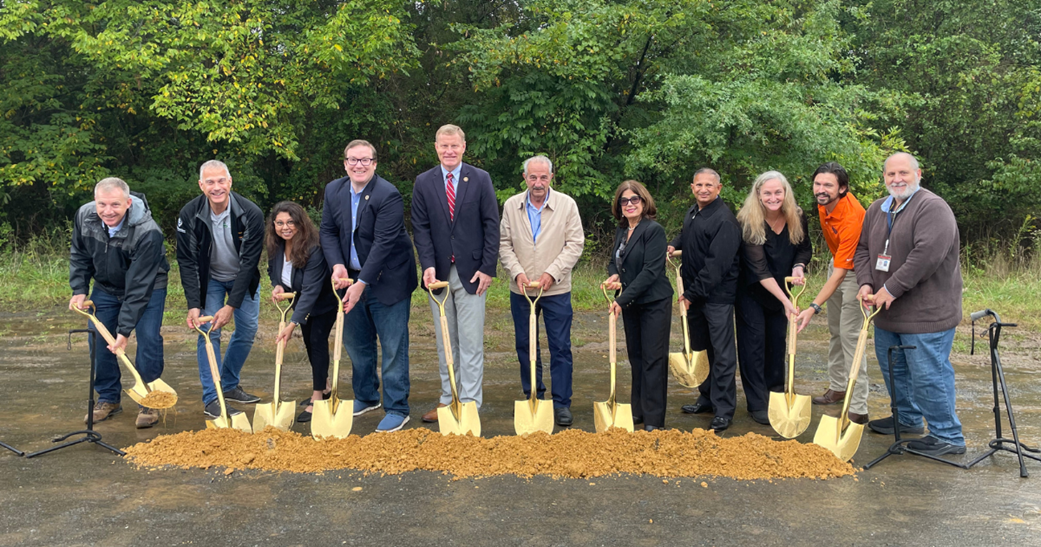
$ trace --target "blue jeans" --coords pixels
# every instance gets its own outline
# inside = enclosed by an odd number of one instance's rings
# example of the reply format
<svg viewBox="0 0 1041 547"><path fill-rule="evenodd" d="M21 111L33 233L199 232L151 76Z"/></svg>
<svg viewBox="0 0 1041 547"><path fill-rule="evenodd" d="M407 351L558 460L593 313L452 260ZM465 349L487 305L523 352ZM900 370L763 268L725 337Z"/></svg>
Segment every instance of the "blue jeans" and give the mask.
<svg viewBox="0 0 1041 547"><path fill-rule="evenodd" d="M544 296L536 303L536 317L543 314L550 354L550 371L552 382L552 395L555 408L569 408L571 403L573 362L570 337L573 314L570 293L550 296ZM511 291L510 296L511 310L515 328L516 348L520 364L522 389L526 397L530 397L531 390L530 379L529 326L530 304L524 296ZM543 372L540 346L538 340L538 325L536 321L536 397L542 399L547 387L543 382Z"/></svg>
<svg viewBox="0 0 1041 547"><path fill-rule="evenodd" d="M886 386L898 410L900 423L913 427L922 427L922 417L927 421L930 435L950 444L961 446L965 444L961 424L956 415L954 373L949 357L952 347L955 329L935 333L915 334L900 334L887 331L875 326L875 351ZM894 351L893 379L889 376L888 348L895 345L915 345L917 350Z"/></svg>
<svg viewBox="0 0 1041 547"><path fill-rule="evenodd" d="M366 286L358 303L345 317L343 338L345 347L352 362L354 398L370 406L380 402L380 379L377 373L377 338L382 352L383 403L386 413L409 416L408 396L410 391L408 322L410 314L410 299L406 298L388 307L371 295L371 287Z"/></svg>
<svg viewBox="0 0 1041 547"><path fill-rule="evenodd" d="M149 302L135 327L137 338L137 348L133 363L144 381L151 382L159 378L164 370L163 341L160 331L165 306L166 288L154 290ZM98 400L111 403L119 403L121 399L121 372L116 355L109 351L99 333L98 337L99 345L95 350L95 388L98 393ZM90 297L96 307L96 316L115 338L117 334L118 317L122 304L118 298L96 287ZM93 347L94 336L90 336L90 342Z"/></svg>
<svg viewBox="0 0 1041 547"><path fill-rule="evenodd" d="M260 305L259 286L256 293L243 299L241 307L234 310L235 331L230 337L226 353L221 357L221 329L215 329L209 333L221 378L221 387L223 392L227 392L239 386L240 373L252 347L258 324ZM203 388L203 404L209 404L218 398L210 369L203 336L199 335L197 343L197 358L201 383ZM201 316L212 316L224 306L226 296L233 289L234 281L222 282L211 278L207 285L206 303L202 311Z"/></svg>

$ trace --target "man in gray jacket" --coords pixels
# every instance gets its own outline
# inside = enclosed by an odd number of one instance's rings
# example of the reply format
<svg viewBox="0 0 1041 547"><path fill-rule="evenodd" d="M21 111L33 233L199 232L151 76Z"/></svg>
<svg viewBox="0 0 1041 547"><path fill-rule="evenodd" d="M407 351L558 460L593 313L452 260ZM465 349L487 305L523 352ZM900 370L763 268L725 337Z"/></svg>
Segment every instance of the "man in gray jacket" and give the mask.
<svg viewBox="0 0 1041 547"><path fill-rule="evenodd" d="M909 443L908 448L931 455L960 454L966 452L962 428L955 411L954 371L949 358L956 326L962 319L961 299L962 287L959 258L959 233L953 212L942 198L919 186L921 173L917 160L907 152L889 156L884 165L883 174L889 197L875 201L867 210L860 239L854 259L854 267L860 289L858 295L864 302L883 308L875 320L875 351L887 388L899 411L900 423L894 423L894 417L869 421L869 427L878 433L891 434L897 426L904 433L923 433L923 416L929 426L929 435ZM887 358L888 348L897 345L911 345L917 348L897 353L891 378Z"/></svg>
<svg viewBox="0 0 1041 547"><path fill-rule="evenodd" d="M82 206L75 216L70 258L70 284L73 293L69 308L82 308L93 277L94 286L91 298L96 308L96 315L109 331L116 334L115 344L108 347L108 351L95 350L95 386L99 399L92 411L94 422L101 421L121 412L121 374L115 355L117 349L125 350L129 336L136 328L138 344L134 361L144 382L153 382L161 376L164 367L163 340L160 331L165 304L168 264L165 255L163 234L153 219L144 195L130 192L128 185L120 179L112 177L98 181L94 191L95 200ZM135 424L139 428L153 427L159 418L157 410L141 407Z"/></svg>

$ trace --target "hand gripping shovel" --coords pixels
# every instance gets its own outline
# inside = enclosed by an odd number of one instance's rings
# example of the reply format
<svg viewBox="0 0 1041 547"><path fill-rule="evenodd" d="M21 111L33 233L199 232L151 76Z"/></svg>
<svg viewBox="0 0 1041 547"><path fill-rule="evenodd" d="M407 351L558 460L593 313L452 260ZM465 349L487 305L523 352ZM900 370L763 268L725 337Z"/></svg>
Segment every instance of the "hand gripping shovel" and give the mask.
<svg viewBox="0 0 1041 547"><path fill-rule="evenodd" d="M769 400L768 413L770 424L778 434L787 439L795 438L806 430L811 420L811 400L809 396L796 394L794 389L796 342L798 329L797 324L797 316L793 315L789 317L789 326L787 350L788 355L787 376L786 388L784 392L771 392ZM793 306L797 307L797 301L805 290L805 283L796 294L792 293L789 284L795 280L791 277L785 277L785 289L792 301Z"/></svg>
<svg viewBox="0 0 1041 547"><path fill-rule="evenodd" d="M281 371L284 354L285 341L276 342L275 367L275 380L273 398L272 403L256 404L253 425L254 432L260 432L268 425L284 431L288 431L293 423L296 409L296 401L283 402L279 401ZM286 317L292 306L297 293L283 293L282 296L289 301L284 310L280 302L275 303L281 314L281 318L278 329L280 334L286 325Z"/></svg>
<svg viewBox="0 0 1041 547"><path fill-rule="evenodd" d="M684 353L669 353L669 367L674 377L682 386L690 388L698 387L709 376L710 366L706 350L695 352L691 351L686 307L680 304L680 311L682 330L684 342ZM679 296L684 293L680 264L673 261L667 255L667 261L676 270L677 289ZM682 251L674 251L673 256L680 257Z"/></svg>
<svg viewBox="0 0 1041 547"><path fill-rule="evenodd" d="M616 326L617 318L615 313L611 312L609 316L610 383L610 392L607 402L594 402L594 421L596 433L602 433L613 427L622 428L632 433L634 428L631 404L620 404L616 402ZM601 288L609 304L611 300L607 293L606 284L601 284Z"/></svg>
<svg viewBox="0 0 1041 547"><path fill-rule="evenodd" d="M329 438L345 438L349 435L353 425L353 418L354 404L353 400L345 400L341 401L338 397L338 371L342 353L343 325L344 321L343 302L334 285L334 293L338 301L338 308L334 331L333 367L331 385L330 399L313 401L313 407L311 425L312 436L316 439Z"/></svg>
<svg viewBox="0 0 1041 547"><path fill-rule="evenodd" d="M166 409L174 406L177 401L177 392L160 378L146 384L123 350L119 349L115 352L118 358L130 372L135 382L133 386L125 391L133 400L142 406L157 409ZM100 320L95 315L93 302L88 300L82 303L83 308L73 308L79 313L86 316L109 345L115 345L115 339ZM153 396L152 392L159 392Z"/></svg>
<svg viewBox="0 0 1041 547"><path fill-rule="evenodd" d="M452 400L448 406L437 408L439 429L442 435L463 435L470 433L475 436L481 436L481 424L477 406L475 401L463 403L459 400L454 371L454 364L449 329L444 307L448 297L448 282L439 282L428 285L427 289L431 297L438 305L440 312L440 324L444 352L451 386ZM444 289L443 298L439 300L432 292L438 289Z"/></svg>
<svg viewBox="0 0 1041 547"><path fill-rule="evenodd" d="M215 352L209 334L213 329L213 316L206 316L195 319L195 329L203 336L212 380L216 390L221 411L221 415L215 419L206 421L207 428L233 428L252 434L252 429L248 418L245 413L240 413L233 416L229 416L222 389L220 372L217 366ZM206 323L210 323L210 328L204 332L200 326Z"/></svg>
<svg viewBox="0 0 1041 547"><path fill-rule="evenodd" d="M860 308L864 318L863 326L859 334L858 340L848 379L845 398L839 417L822 416L815 435L813 442L831 451L842 461L848 461L856 452L859 447L864 428L863 424L852 423L847 416L853 391L858 375L861 361L864 356L868 335L868 326L872 318L879 313L880 308L869 314L861 303Z"/></svg>
<svg viewBox="0 0 1041 547"><path fill-rule="evenodd" d="M531 282L526 286L520 287L523 294L530 304L529 329L530 383L530 396L528 400L515 401L514 420L515 430L518 435L523 435L540 431L552 434L554 425L553 409L551 401L544 401L537 399L536 369L537 349L536 341L537 335L536 303L542 295L542 290L539 282ZM539 289L538 295L533 300L528 293L528 289Z"/></svg>

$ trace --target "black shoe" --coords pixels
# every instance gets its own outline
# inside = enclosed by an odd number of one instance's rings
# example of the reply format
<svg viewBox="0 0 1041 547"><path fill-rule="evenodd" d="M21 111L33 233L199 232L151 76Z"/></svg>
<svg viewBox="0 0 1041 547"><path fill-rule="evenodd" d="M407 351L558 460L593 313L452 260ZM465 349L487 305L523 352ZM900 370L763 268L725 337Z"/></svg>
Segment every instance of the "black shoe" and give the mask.
<svg viewBox="0 0 1041 547"><path fill-rule="evenodd" d="M699 403L684 405L681 407L682 413L692 414L696 414L709 413L714 411L714 408L712 406Z"/></svg>
<svg viewBox="0 0 1041 547"><path fill-rule="evenodd" d="M296 422L301 423L306 423L312 420L312 411L303 410L296 419ZM308 405L311 402L308 400Z"/></svg>
<svg viewBox="0 0 1041 547"><path fill-rule="evenodd" d="M715 416L710 425L710 429L719 432L726 430L730 426L731 420L728 418L720 416Z"/></svg>
<svg viewBox="0 0 1041 547"><path fill-rule="evenodd" d="M221 411L219 400L215 400L205 405L204 414L208 419L216 419L220 417ZM240 414L243 412L227 405L227 410L229 417Z"/></svg>
<svg viewBox="0 0 1041 547"><path fill-rule="evenodd" d="M224 393L225 400L244 404L253 404L258 402L262 399L254 395L249 394L242 390L240 386L235 388Z"/></svg>
<svg viewBox="0 0 1041 547"><path fill-rule="evenodd" d="M753 420L757 423L763 425L769 425L770 423L769 419L768 412L764 410L760 410L758 411L751 411L750 414Z"/></svg>
<svg viewBox="0 0 1041 547"><path fill-rule="evenodd" d="M312 404L311 397L307 397L298 403L299 406L308 406ZM327 393L323 393L322 400L328 400L331 396L331 392Z"/></svg>
<svg viewBox="0 0 1041 547"><path fill-rule="evenodd" d="M906 445L909 450L932 456L941 456L947 454L963 454L967 451L965 446L954 445L940 440L930 435L922 438L911 441Z"/></svg>
<svg viewBox="0 0 1041 547"><path fill-rule="evenodd" d="M645 419L641 416L635 416L634 415L633 420L634 425L639 424L643 424Z"/></svg>
<svg viewBox="0 0 1041 547"><path fill-rule="evenodd" d="M573 416L569 409L565 407L554 408L555 420L556 424L562 427L567 427L572 425L573 421Z"/></svg>
<svg viewBox="0 0 1041 547"><path fill-rule="evenodd" d="M886 418L868 421L868 427L874 432L885 435L894 435L894 418L891 416ZM915 427L900 424L900 430L901 434L924 434L924 427L919 426Z"/></svg>

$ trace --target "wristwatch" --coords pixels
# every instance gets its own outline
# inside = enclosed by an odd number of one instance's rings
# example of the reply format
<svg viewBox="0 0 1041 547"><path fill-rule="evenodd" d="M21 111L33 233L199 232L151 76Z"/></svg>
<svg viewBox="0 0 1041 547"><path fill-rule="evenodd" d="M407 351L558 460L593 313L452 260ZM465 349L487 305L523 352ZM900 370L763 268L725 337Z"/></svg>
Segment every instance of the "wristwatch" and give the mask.
<svg viewBox="0 0 1041 547"><path fill-rule="evenodd" d="M822 310L821 306L815 303L811 302L808 306L813 309L815 315L820 313Z"/></svg>

